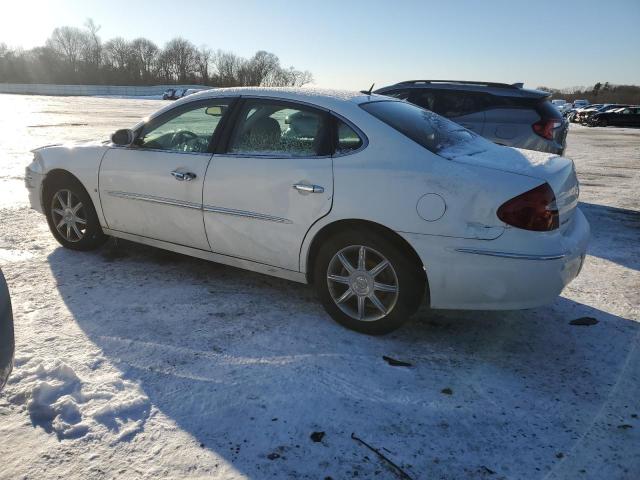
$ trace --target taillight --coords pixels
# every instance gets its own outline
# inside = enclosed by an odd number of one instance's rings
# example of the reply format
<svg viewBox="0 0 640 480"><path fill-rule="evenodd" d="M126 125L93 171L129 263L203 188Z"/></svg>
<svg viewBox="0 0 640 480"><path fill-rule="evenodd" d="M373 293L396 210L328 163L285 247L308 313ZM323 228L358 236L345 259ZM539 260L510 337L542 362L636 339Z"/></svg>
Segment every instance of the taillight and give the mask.
<svg viewBox="0 0 640 480"><path fill-rule="evenodd" d="M549 140L553 140L553 131L562 125L561 119L548 118L544 118L531 125L534 131L534 132L540 136Z"/></svg>
<svg viewBox="0 0 640 480"><path fill-rule="evenodd" d="M555 195L548 182L537 187L509 200L499 207L497 214L498 218L509 225L519 228L535 231L549 231L559 228L559 214L556 202Z"/></svg>

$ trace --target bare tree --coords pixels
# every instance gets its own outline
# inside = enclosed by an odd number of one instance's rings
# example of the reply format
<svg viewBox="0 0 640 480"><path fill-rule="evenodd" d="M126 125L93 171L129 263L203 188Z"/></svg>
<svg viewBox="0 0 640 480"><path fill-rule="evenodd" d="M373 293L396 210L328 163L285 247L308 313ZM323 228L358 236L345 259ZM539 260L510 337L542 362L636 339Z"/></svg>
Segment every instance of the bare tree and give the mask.
<svg viewBox="0 0 640 480"><path fill-rule="evenodd" d="M226 52L218 50L214 56L213 61L216 68L216 85L224 87L240 86L239 75L245 60L230 52Z"/></svg>
<svg viewBox="0 0 640 480"><path fill-rule="evenodd" d="M95 24L92 18L88 18L85 23L85 27L88 33L84 36L89 40L85 45L83 51L83 55L85 62L92 66L96 71L99 67L102 60L102 43L98 33L101 27Z"/></svg>
<svg viewBox="0 0 640 480"><path fill-rule="evenodd" d="M198 48L184 38L174 38L161 49L147 38L137 38L131 42L119 36L103 43L99 35L100 27L89 17L82 29L66 26L55 28L45 46L25 51L8 47L0 42L0 81L7 82L75 83L130 83L135 84L172 83L194 83L225 87L232 86L301 86L312 81L310 72L282 67L276 54L261 50L248 59L229 52L219 50L215 52L205 45ZM609 87L606 83L601 92Z"/></svg>
<svg viewBox="0 0 640 480"><path fill-rule="evenodd" d="M104 48L110 66L116 70L122 71L126 71L132 59L132 49L130 44L122 37L116 37L105 43Z"/></svg>
<svg viewBox="0 0 640 480"><path fill-rule="evenodd" d="M297 70L290 66L289 69L280 68L269 76L265 81L265 85L275 87L301 87L309 83L313 82L313 78L310 72Z"/></svg>
<svg viewBox="0 0 640 480"><path fill-rule="evenodd" d="M212 57L213 55L211 49L204 45L203 45L196 51L195 60L195 65L201 81L205 85L209 83L209 78L210 66L212 62Z"/></svg>
<svg viewBox="0 0 640 480"><path fill-rule="evenodd" d="M87 40L86 33L75 27L64 26L55 28L51 36L47 41L47 45L58 54L63 57L68 64L72 72L77 72L80 59Z"/></svg>
<svg viewBox="0 0 640 480"><path fill-rule="evenodd" d="M145 38L137 38L131 42L130 46L139 74L140 78L143 83L151 80L158 59L159 49L155 43Z"/></svg>
<svg viewBox="0 0 640 480"><path fill-rule="evenodd" d="M195 65L196 49L192 43L180 37L169 40L164 49L173 68L173 72L176 77L178 82L183 83L187 82L189 78L193 73L195 69Z"/></svg>
<svg viewBox="0 0 640 480"><path fill-rule="evenodd" d="M268 79L281 69L279 59L275 54L264 51L258 51L255 55L244 64L240 74L240 80L242 85L249 86L253 85L256 86L266 86Z"/></svg>

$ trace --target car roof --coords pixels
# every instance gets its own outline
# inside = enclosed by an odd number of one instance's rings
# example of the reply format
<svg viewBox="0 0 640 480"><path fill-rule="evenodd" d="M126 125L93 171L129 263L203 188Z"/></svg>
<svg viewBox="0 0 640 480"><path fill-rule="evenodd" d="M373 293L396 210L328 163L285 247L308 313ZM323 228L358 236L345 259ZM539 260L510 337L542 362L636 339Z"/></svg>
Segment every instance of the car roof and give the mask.
<svg viewBox="0 0 640 480"><path fill-rule="evenodd" d="M376 90L375 93L383 93L390 90L403 89L431 89L489 93L493 95L502 96L534 98L544 98L548 97L552 94L546 91L523 88L523 83L518 83L510 84L493 82L475 81L445 80L411 80L401 82L385 87Z"/></svg>
<svg viewBox="0 0 640 480"><path fill-rule="evenodd" d="M229 88L217 88L201 91L179 100L155 113L152 118L176 106L191 102L213 98L234 97L259 97L312 104L318 107L334 111L339 114L348 114L357 105L364 102L379 100L389 101L394 100L384 96L353 91L310 88L276 87L233 87Z"/></svg>

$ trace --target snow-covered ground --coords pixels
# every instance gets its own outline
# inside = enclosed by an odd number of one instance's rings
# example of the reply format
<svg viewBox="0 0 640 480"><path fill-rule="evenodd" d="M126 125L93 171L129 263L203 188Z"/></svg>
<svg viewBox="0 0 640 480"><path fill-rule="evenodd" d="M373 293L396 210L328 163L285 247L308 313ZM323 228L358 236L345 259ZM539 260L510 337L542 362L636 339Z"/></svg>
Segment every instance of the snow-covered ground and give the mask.
<svg viewBox="0 0 640 480"><path fill-rule="evenodd" d="M593 238L582 275L551 306L522 312L466 312L422 311L404 329L383 338L368 337L341 328L326 316L309 287L125 242L110 243L97 252L79 253L61 249L49 233L43 217L28 209L22 178L32 147L60 141L106 138L115 128L128 126L166 103L148 100L42 97L0 95L0 262L12 294L16 332L16 368L0 397L0 479L202 478L403 479L400 473L351 435L355 434L403 469L410 478L635 479L640 476L640 170L640 130L571 128L568 155L574 158L582 184L581 207L591 222ZM571 325L570 321L589 317L599 322L590 326ZM412 366L390 366L382 356L409 362Z"/></svg>

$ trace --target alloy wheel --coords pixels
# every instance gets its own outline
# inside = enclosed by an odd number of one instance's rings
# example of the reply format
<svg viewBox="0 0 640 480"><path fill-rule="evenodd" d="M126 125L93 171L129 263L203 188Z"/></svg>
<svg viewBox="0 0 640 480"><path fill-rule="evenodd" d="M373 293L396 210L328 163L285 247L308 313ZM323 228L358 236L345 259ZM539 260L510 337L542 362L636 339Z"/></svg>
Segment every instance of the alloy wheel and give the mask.
<svg viewBox="0 0 640 480"><path fill-rule="evenodd" d="M385 317L392 311L397 302L399 294L399 285L397 275L393 266L381 253L369 247L361 245L353 245L342 249L335 254L329 263L327 271L327 281L329 292L334 302L342 312L354 319L361 321L375 321Z"/></svg>
<svg viewBox="0 0 640 480"><path fill-rule="evenodd" d="M52 197L51 211L53 222L58 233L66 240L74 243L82 240L86 232L87 226L87 218L83 203L80 200L71 190L65 189L59 191Z"/></svg>

